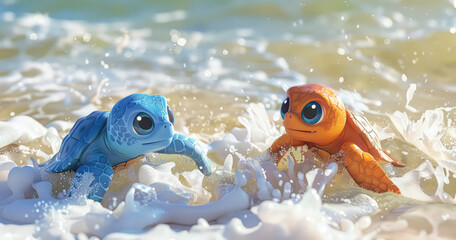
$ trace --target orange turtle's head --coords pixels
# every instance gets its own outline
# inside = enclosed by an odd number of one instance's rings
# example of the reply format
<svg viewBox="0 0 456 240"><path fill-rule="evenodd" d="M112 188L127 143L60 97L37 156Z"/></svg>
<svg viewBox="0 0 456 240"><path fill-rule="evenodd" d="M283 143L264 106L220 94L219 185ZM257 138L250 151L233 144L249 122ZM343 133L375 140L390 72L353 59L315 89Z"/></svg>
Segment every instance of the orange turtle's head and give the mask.
<svg viewBox="0 0 456 240"><path fill-rule="evenodd" d="M284 120L283 124L288 135L294 139L314 143L320 145L327 145L335 141L344 129L346 121L346 112L345 107L341 99L332 89L320 84L306 84L289 88L287 92L287 97L283 103L281 109L281 115Z"/></svg>

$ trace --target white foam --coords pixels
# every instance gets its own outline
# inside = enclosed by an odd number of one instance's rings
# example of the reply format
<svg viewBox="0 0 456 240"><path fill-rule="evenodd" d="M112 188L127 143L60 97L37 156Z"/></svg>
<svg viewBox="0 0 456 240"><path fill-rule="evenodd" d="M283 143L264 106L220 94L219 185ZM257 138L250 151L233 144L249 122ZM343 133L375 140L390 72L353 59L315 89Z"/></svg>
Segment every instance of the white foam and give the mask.
<svg viewBox="0 0 456 240"><path fill-rule="evenodd" d="M267 113L263 104L250 104L247 110L247 116L242 116L238 117L239 122L245 127L243 128L233 128L231 132L223 135L220 140L213 141L209 144L210 150L216 153L220 159L224 159L231 153L237 153L243 155L248 155L254 153L259 153L264 152L267 148L271 146L272 142L284 132L284 130L278 130ZM234 162L236 166L239 160L239 157L237 157Z"/></svg>
<svg viewBox="0 0 456 240"><path fill-rule="evenodd" d="M1 170L10 171L7 181L10 193L0 204L2 219L15 223L37 224L34 234L43 237L63 237L78 233L110 238L123 235L115 232L134 232L146 236L157 234L163 227L153 227L160 224L169 223L192 227L188 231L188 235L194 232L215 237L221 234L246 238L250 236L267 236L281 225L276 219L293 217L290 221L296 223L287 226L288 230L276 236L297 236L301 234L310 234L312 228L317 227L317 234L321 236L329 231L336 236L354 233L345 233L335 228L342 217L333 222L327 212L338 215L338 211L353 211L348 207L340 206L337 211L331 210L331 206L322 206L321 200L315 189L304 185L304 189L298 184L285 183L281 189L276 179L271 182L259 173L277 172L276 168L268 162L260 163L256 160L245 160L250 162L245 166L253 169L235 170L236 184L220 185L224 189L219 200L208 202L209 199L186 197L201 194L205 192L202 186L202 174L197 170L182 173L191 187L182 186L177 176L172 174L173 163L158 165L143 164L135 177L141 182L133 185L126 194L125 199L112 211L91 200L87 201L79 198L57 200L51 193L51 183L41 180L38 170L28 166L11 168L8 163L0 165ZM307 180L323 189L338 169L334 163L326 171L316 170L307 174ZM267 192L266 197L271 200L265 201L261 193L247 194L243 188L251 182L257 182L257 186ZM283 202L277 203L272 197L277 190ZM291 193L304 192L300 200L291 197ZM199 201L205 203L201 205L190 205ZM259 201L259 205L251 208L251 204ZM88 186L81 186L81 195ZM355 216L371 213L371 211L359 213ZM219 225L207 224L217 220ZM286 172L281 172L283 176L290 179ZM255 178L249 173L256 170ZM252 228L245 229L243 222ZM239 220L240 215L245 220ZM153 228L148 232L143 230ZM175 232L167 234L180 234ZM34 191L38 194L33 196Z"/></svg>
<svg viewBox="0 0 456 240"><path fill-rule="evenodd" d="M435 169L430 162L426 161L416 168L408 172L401 177L392 179L398 186L401 190L403 195L411 198L423 201L429 202L433 202L456 203L456 195L452 197L444 191L444 186L449 183L449 177L444 171L442 166L437 166ZM437 182L437 188L433 194L429 194L425 193L421 184L421 180L432 180L430 179L435 178Z"/></svg>
<svg viewBox="0 0 456 240"><path fill-rule="evenodd" d="M182 184L180 180L178 175L173 175L171 169L175 167L175 163L171 162L164 164L155 166L151 165L142 165L139 170L138 175L139 183L146 185L152 185L158 183L162 184L161 188L155 189L159 195L161 193L160 189L164 191L172 191L180 195L186 195L189 199L189 203L194 204L202 204L208 202L212 195L207 190L202 187L202 183L204 175L197 170L190 172L185 172L181 174L187 181L191 187L188 187Z"/></svg>
<svg viewBox="0 0 456 240"><path fill-rule="evenodd" d="M443 127L445 122L444 111L451 109L444 109L438 108L434 110L426 110L422 115L420 119L416 121L411 120L406 113L397 111L392 114L387 114L396 129L406 141L412 144L432 158L442 166L448 169L454 173L456 173L456 150L447 149L441 141Z"/></svg>
<svg viewBox="0 0 456 240"><path fill-rule="evenodd" d="M28 116L16 116L4 122L0 122L0 136L2 136L0 139L0 148L1 148L10 144L23 144L45 135L47 131L46 128L34 119Z"/></svg>
<svg viewBox="0 0 456 240"><path fill-rule="evenodd" d="M52 127L49 127L46 133L42 139L44 144L51 146L53 153L57 153L60 147L62 141L56 128Z"/></svg>

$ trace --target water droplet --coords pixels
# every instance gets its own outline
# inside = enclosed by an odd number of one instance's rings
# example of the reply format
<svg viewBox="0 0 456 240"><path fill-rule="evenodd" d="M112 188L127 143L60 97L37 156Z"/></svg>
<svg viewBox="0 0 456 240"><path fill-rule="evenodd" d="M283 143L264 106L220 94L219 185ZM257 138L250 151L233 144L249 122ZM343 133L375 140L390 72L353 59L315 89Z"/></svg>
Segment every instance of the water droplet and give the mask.
<svg viewBox="0 0 456 240"><path fill-rule="evenodd" d="M38 37L36 33L32 33L29 35L29 39L32 40L37 40L38 38Z"/></svg>
<svg viewBox="0 0 456 240"><path fill-rule="evenodd" d="M345 49L341 48L338 48L337 51L338 54L341 55L345 55Z"/></svg>
<svg viewBox="0 0 456 240"><path fill-rule="evenodd" d="M212 73L208 70L207 69L204 73L204 76L207 77L211 77L212 75Z"/></svg>
<svg viewBox="0 0 456 240"><path fill-rule="evenodd" d="M405 81L403 82L407 81L407 76L404 74L403 73L401 79L402 77L402 81Z"/></svg>
<svg viewBox="0 0 456 240"><path fill-rule="evenodd" d="M90 41L92 36L91 35L90 33L84 33L82 38L83 42L87 42L86 43Z"/></svg>
<svg viewBox="0 0 456 240"><path fill-rule="evenodd" d="M187 42L187 40L186 39L181 37L181 39L180 37L177 41L177 44L180 46L185 46Z"/></svg>

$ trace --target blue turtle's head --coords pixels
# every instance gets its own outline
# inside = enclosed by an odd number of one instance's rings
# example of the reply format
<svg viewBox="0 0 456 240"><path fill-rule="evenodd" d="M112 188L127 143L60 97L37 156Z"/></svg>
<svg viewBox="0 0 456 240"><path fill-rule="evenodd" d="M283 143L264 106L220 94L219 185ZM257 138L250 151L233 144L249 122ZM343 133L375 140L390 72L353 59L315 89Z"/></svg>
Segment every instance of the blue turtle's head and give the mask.
<svg viewBox="0 0 456 240"><path fill-rule="evenodd" d="M164 97L160 95L133 94L122 99L114 105L108 118L107 129L107 138L109 143L114 149L123 154L131 156L136 156L151 152L157 151L163 149L171 143L174 132L173 126L174 122L174 116Z"/></svg>

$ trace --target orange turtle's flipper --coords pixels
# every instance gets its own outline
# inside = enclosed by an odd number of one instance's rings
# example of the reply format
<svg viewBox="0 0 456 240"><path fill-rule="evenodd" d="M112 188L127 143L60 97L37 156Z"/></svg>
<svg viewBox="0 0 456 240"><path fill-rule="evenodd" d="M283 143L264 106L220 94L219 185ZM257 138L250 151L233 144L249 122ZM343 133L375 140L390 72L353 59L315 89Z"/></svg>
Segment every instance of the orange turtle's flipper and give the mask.
<svg viewBox="0 0 456 240"><path fill-rule="evenodd" d="M292 141L292 140L290 136L286 134L283 134L283 135L276 139L268 150L270 154L277 155L277 157L276 161L279 162L282 157L286 152L289 146L290 148Z"/></svg>
<svg viewBox="0 0 456 240"><path fill-rule="evenodd" d="M386 174L373 157L372 155L367 152L362 151L358 146L353 143L348 142L343 145L342 148L347 154L343 162L345 167L351 176L358 185L366 189L381 193L389 191L394 192L399 194L401 193L398 187L390 180Z"/></svg>
<svg viewBox="0 0 456 240"><path fill-rule="evenodd" d="M271 146L270 151L270 152L274 153L278 153L288 147L291 146L292 140L290 136L286 134L283 134L283 135L276 139Z"/></svg>
<svg viewBox="0 0 456 240"><path fill-rule="evenodd" d="M289 135L285 134L284 134L277 139L276 139L268 150L268 152L272 154L277 156L276 160L278 164L280 160L281 160L283 156L287 151L290 146L301 146L305 144L305 142L297 140L292 139Z"/></svg>

